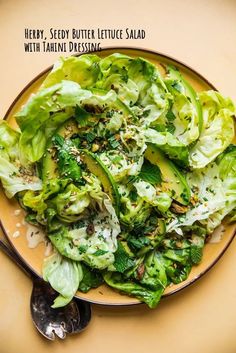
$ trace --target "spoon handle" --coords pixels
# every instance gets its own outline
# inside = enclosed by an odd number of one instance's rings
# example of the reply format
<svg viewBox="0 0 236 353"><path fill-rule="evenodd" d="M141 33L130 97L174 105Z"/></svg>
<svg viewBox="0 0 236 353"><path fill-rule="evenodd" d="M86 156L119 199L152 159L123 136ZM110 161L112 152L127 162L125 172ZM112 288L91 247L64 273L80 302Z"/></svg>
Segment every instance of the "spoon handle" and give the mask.
<svg viewBox="0 0 236 353"><path fill-rule="evenodd" d="M7 245L6 242L1 239L0 240L0 248L7 256L11 258L11 260L25 272L27 276L31 278L31 279L35 277L35 275L33 272L24 262L18 255L10 246L11 245Z"/></svg>

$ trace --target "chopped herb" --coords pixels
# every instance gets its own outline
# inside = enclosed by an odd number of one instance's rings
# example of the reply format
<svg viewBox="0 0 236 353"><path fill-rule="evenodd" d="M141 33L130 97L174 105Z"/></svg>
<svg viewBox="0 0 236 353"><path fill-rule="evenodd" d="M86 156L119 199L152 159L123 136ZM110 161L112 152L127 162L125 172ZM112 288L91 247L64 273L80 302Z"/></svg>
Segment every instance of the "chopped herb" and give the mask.
<svg viewBox="0 0 236 353"><path fill-rule="evenodd" d="M85 253L87 251L88 247L89 246L84 246L82 245L78 247L79 252L81 253Z"/></svg>
<svg viewBox="0 0 236 353"><path fill-rule="evenodd" d="M116 148L121 144L116 140L115 136L113 136L108 139L108 140L111 147L115 149Z"/></svg>
<svg viewBox="0 0 236 353"><path fill-rule="evenodd" d="M114 114L114 110L109 110L106 114L107 119L108 118L111 118Z"/></svg>
<svg viewBox="0 0 236 353"><path fill-rule="evenodd" d="M98 249L97 251L92 254L95 256L101 256L107 253L109 251L101 250L103 249Z"/></svg>
<svg viewBox="0 0 236 353"><path fill-rule="evenodd" d="M144 246L148 246L150 243L150 239L144 236L134 237L136 236L130 235L127 240L128 244L134 251L143 248Z"/></svg>
<svg viewBox="0 0 236 353"><path fill-rule="evenodd" d="M176 118L173 112L171 111L173 110L169 110L166 115L166 118L170 121L172 121L176 119Z"/></svg>
<svg viewBox="0 0 236 353"><path fill-rule="evenodd" d="M122 159L123 161L123 157L121 156L115 155L117 156L112 157L112 162L115 163L119 163Z"/></svg>
<svg viewBox="0 0 236 353"><path fill-rule="evenodd" d="M86 140L90 143L94 141L96 137L96 135L92 132L88 132L85 136Z"/></svg>
<svg viewBox="0 0 236 353"><path fill-rule="evenodd" d="M194 245L192 245L190 251L190 255L191 259L194 264L199 264L201 261L203 253L203 251L201 247Z"/></svg>
<svg viewBox="0 0 236 353"><path fill-rule="evenodd" d="M164 124L159 124L155 125L154 129L159 132L165 132L166 130L166 125Z"/></svg>

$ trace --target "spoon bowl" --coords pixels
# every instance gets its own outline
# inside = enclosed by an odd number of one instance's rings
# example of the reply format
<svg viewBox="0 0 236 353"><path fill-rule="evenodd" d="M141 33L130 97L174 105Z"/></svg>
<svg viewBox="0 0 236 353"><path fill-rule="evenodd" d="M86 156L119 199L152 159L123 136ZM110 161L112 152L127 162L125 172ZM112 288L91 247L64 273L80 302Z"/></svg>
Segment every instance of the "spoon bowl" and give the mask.
<svg viewBox="0 0 236 353"><path fill-rule="evenodd" d="M85 329L91 320L91 307L89 303L75 298L68 304L64 307L55 309L51 307L55 298L57 297L58 293L45 281L37 277L31 270L13 250L4 241L0 239L0 247L4 252L7 255L32 279L33 284L33 288L30 301L31 316L34 324L38 331L46 338L50 340L55 340L56 336L63 340L67 334L77 333Z"/></svg>

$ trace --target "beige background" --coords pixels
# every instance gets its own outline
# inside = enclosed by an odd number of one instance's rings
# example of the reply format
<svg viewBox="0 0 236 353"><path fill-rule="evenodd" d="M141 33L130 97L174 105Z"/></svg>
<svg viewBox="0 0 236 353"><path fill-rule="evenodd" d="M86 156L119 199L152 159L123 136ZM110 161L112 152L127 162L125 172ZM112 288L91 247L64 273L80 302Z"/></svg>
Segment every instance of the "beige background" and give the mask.
<svg viewBox="0 0 236 353"><path fill-rule="evenodd" d="M116 2L109 0L92 1L40 0L0 0L0 74L1 80L0 115L4 115L8 107L19 92L35 75L51 64L58 57L58 53L23 53L24 27L45 29L50 27L59 28L142 28L146 30L146 40L120 41L103 40L103 46L138 46L159 51L172 56L188 64L204 75L223 93L236 99L236 44L236 0L230 0L171 0L146 0L142 2L135 0L120 0ZM164 299L156 310L148 310L144 306L125 308L114 308L93 306L93 320L86 331L63 342L49 343L38 335L31 323L29 309L29 301L32 283L0 252L1 269L0 276L0 353L24 353L30 351L37 353L52 352L57 353L64 352L69 353L77 350L83 353L100 352L106 353L111 352L118 353L122 352L141 353L145 352L178 353L236 353L235 329L236 325L236 290L235 279L236 257L236 242L234 241L219 263L202 279L191 287L170 298Z"/></svg>

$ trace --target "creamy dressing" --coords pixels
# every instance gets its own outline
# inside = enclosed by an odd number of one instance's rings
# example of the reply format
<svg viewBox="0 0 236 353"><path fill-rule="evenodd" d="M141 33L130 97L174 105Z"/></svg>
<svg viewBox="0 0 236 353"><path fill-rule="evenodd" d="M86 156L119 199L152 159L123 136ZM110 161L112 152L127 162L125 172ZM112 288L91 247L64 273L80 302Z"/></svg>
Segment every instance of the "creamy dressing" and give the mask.
<svg viewBox="0 0 236 353"><path fill-rule="evenodd" d="M45 241L45 235L41 229L32 225L29 225L28 223L27 227L26 236L28 243L28 247L30 248L34 248L40 243Z"/></svg>
<svg viewBox="0 0 236 353"><path fill-rule="evenodd" d="M44 254L46 258L47 257L50 256L53 252L53 247L51 242L46 240L45 241L45 250Z"/></svg>

